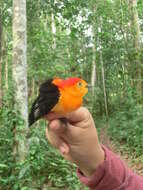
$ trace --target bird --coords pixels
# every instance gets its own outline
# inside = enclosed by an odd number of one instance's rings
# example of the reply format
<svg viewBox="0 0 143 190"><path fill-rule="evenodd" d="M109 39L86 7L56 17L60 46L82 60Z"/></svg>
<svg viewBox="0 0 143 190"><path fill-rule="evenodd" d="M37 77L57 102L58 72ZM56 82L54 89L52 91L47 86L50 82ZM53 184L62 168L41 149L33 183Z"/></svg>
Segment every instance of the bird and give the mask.
<svg viewBox="0 0 143 190"><path fill-rule="evenodd" d="M65 79L57 78L49 79L40 85L38 98L37 97L32 105L31 110L29 114L29 127L35 123L35 122L41 118L42 118L50 112L54 112L59 114L63 114L63 115L71 112L77 109L81 106L83 102L83 98L88 91L87 82L84 80L80 78L76 77L72 77Z"/></svg>

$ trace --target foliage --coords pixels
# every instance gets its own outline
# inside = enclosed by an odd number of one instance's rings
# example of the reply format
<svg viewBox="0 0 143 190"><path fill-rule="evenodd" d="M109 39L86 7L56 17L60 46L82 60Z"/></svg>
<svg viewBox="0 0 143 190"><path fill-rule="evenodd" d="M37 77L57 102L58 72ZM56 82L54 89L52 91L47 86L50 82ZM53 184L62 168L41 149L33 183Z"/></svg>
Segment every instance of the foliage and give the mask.
<svg viewBox="0 0 143 190"><path fill-rule="evenodd" d="M131 153L134 153L136 158L137 157L142 156L143 144L143 107L140 105L136 104L135 99L133 99L132 94L128 94L128 98L124 104L120 105L120 110L118 106L118 111L114 112L111 117L110 119L110 123L108 131L109 134L113 140L123 145L126 150Z"/></svg>

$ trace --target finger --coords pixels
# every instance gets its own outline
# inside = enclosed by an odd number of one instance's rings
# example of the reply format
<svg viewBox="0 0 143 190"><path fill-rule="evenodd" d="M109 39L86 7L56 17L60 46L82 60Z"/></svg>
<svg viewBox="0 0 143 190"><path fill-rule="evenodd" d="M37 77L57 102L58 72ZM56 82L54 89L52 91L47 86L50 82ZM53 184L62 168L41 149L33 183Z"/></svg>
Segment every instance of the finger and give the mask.
<svg viewBox="0 0 143 190"><path fill-rule="evenodd" d="M51 121L50 121L48 125L49 129L53 131L55 133L62 134L60 133L65 133L66 132L68 123L66 125L58 119L56 119Z"/></svg>
<svg viewBox="0 0 143 190"><path fill-rule="evenodd" d="M64 115L55 113L52 112L45 116L47 120L52 121L50 120L57 119L65 117L69 122L79 122L85 120L89 117L90 114L88 110L84 107L81 107L75 111Z"/></svg>
<svg viewBox="0 0 143 190"><path fill-rule="evenodd" d="M46 136L49 141L51 145L58 149L59 149L59 150L62 155L70 153L69 152L69 147L67 143L55 133L53 131L49 131L48 126L46 129Z"/></svg>

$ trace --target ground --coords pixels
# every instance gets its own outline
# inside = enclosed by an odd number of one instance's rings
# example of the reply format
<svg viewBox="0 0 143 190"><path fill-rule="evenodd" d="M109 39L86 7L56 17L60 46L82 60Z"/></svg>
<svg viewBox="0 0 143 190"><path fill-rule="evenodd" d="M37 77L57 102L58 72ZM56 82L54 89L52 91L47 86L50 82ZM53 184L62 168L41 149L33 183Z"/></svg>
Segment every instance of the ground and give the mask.
<svg viewBox="0 0 143 190"><path fill-rule="evenodd" d="M125 150L122 145L118 145L120 144L118 143L113 142L109 136L108 136L106 131L106 127L104 128L100 131L100 141L114 152L120 156L123 161L127 164L129 168L131 168L134 172L143 177L143 160L142 158L138 158L134 155L136 154L130 154L127 152Z"/></svg>

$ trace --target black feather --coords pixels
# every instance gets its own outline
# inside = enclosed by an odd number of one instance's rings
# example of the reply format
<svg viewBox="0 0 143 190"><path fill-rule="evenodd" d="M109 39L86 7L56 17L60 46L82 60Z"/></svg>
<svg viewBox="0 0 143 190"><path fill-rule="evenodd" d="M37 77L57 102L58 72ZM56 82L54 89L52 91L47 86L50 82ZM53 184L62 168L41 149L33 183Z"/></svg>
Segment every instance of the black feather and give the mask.
<svg viewBox="0 0 143 190"><path fill-rule="evenodd" d="M34 102L31 108L31 111L29 115L29 126L30 126L35 122L45 115L49 113L51 110L57 103L59 99L60 93L57 86L53 84L52 83L53 79L50 79L48 80L42 84L41 85L39 91L39 95Z"/></svg>

